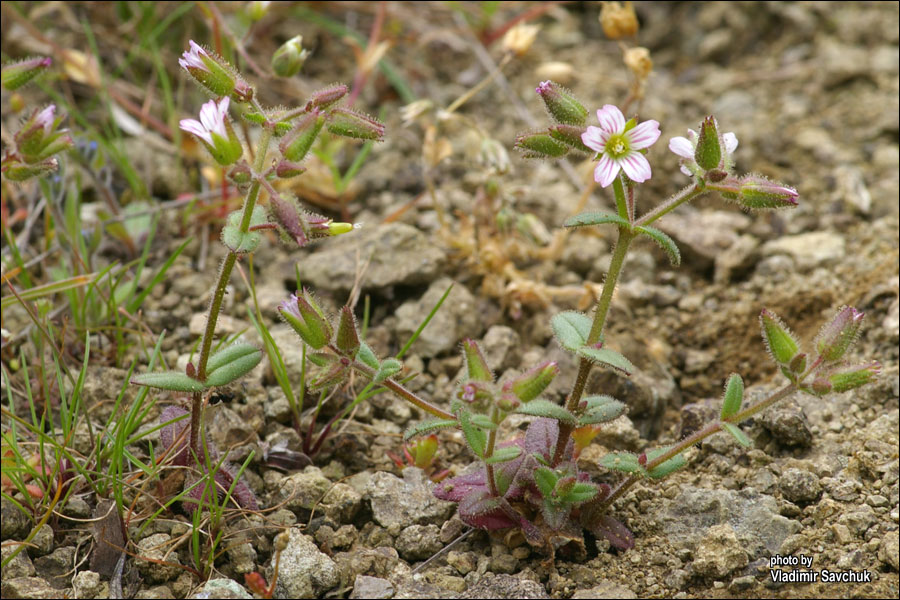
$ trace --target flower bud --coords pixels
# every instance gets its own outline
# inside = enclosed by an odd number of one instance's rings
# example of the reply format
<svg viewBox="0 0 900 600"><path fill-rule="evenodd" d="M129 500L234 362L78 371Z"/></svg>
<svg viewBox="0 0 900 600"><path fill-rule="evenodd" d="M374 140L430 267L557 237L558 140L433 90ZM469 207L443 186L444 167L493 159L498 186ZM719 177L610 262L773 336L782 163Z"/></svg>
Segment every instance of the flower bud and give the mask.
<svg viewBox="0 0 900 600"><path fill-rule="evenodd" d="M295 294L289 299L283 302L278 308L279 313L284 320L291 326L304 342L314 349L320 349L330 342L333 332L332 327L308 291L304 290L301 294Z"/></svg>
<svg viewBox="0 0 900 600"><path fill-rule="evenodd" d="M234 131L228 116L229 98L225 97L219 101L211 100L203 105L200 112L200 120L186 119L180 121L179 126L182 130L192 134L201 142L220 165L227 166L233 164L239 160L243 154L243 148Z"/></svg>
<svg viewBox="0 0 900 600"><path fill-rule="evenodd" d="M290 39L280 46L272 56L271 64L272 68L276 75L286 78L291 77L299 73L310 52L302 47L302 36L298 35Z"/></svg>
<svg viewBox="0 0 900 600"><path fill-rule="evenodd" d="M31 116L14 136L17 156L24 162L30 164L42 162L54 155L73 146L74 142L66 129L58 129L63 118L55 116L56 105L51 105L41 110L35 110Z"/></svg>
<svg viewBox="0 0 900 600"><path fill-rule="evenodd" d="M281 230L284 234L295 241L300 247L304 247L309 241L308 228L304 226L304 220L298 207L295 201L291 197L286 199L280 195L272 195L269 200L271 214Z"/></svg>
<svg viewBox="0 0 900 600"><path fill-rule="evenodd" d="M814 380L808 390L806 390L817 396L824 396L832 391L832 383L827 379L820 377Z"/></svg>
<svg viewBox="0 0 900 600"><path fill-rule="evenodd" d="M834 392L843 392L863 386L873 381L876 376L880 373L881 369L880 363L876 362L854 366L831 374L828 378Z"/></svg>
<svg viewBox="0 0 900 600"><path fill-rule="evenodd" d="M720 164L721 158L723 153L717 127L717 123L714 117L709 116L700 124L700 130L694 156L696 162L702 169L707 170L717 168Z"/></svg>
<svg viewBox="0 0 900 600"><path fill-rule="evenodd" d="M554 361L548 361L536 366L508 382L504 386L504 391L510 391L523 402L528 402L536 398L545 390L560 371L558 364Z"/></svg>
<svg viewBox="0 0 900 600"><path fill-rule="evenodd" d="M375 119L359 112L343 108L338 108L331 111L328 117L326 127L330 133L340 136L358 139L381 141L384 134L384 125Z"/></svg>
<svg viewBox="0 0 900 600"><path fill-rule="evenodd" d="M457 395L458 398L470 404L477 404L476 408L489 404L493 398L492 386L488 382L480 381L470 381L461 385Z"/></svg>
<svg viewBox="0 0 900 600"><path fill-rule="evenodd" d="M249 167L246 163L243 162L236 165L228 172L228 178L237 185L243 185L249 183L252 178L252 173Z"/></svg>
<svg viewBox="0 0 900 600"><path fill-rule="evenodd" d="M782 365L789 365L797 355L799 351L798 343L790 330L781 320L778 316L764 308L760 315L760 322L763 339L772 358Z"/></svg>
<svg viewBox="0 0 900 600"><path fill-rule="evenodd" d="M825 361L832 362L841 359L849 348L857 340L864 314L853 307L844 306L837 313L830 322L822 328L816 340L816 347L819 354Z"/></svg>
<svg viewBox="0 0 900 600"><path fill-rule="evenodd" d="M307 170L300 163L283 159L277 165L275 170L277 178L288 179L298 176Z"/></svg>
<svg viewBox="0 0 900 600"><path fill-rule="evenodd" d="M524 158L557 158L565 155L569 151L569 147L561 142L553 138L550 134L543 132L534 132L517 136L515 147L523 152Z"/></svg>
<svg viewBox="0 0 900 600"><path fill-rule="evenodd" d="M52 63L52 59L48 57L35 57L4 65L0 74L0 81L2 81L2 87L10 91L15 90L23 86L39 75L47 70Z"/></svg>
<svg viewBox="0 0 900 600"><path fill-rule="evenodd" d="M807 365L807 353L797 353L794 357L790 362L788 366L790 372L794 374L799 375L803 373L806 369Z"/></svg>
<svg viewBox="0 0 900 600"><path fill-rule="evenodd" d="M308 152L322 128L325 121L325 117L315 112L311 112L301 117L290 133L288 133L280 143L279 148L286 159L293 162L299 162L306 156Z"/></svg>
<svg viewBox="0 0 900 600"><path fill-rule="evenodd" d="M463 341L463 354L467 367L468 381L481 381L490 382L494 379L493 374L482 352L477 343L468 338Z"/></svg>
<svg viewBox="0 0 900 600"><path fill-rule="evenodd" d="M748 209L776 209L797 206L798 193L795 189L772 182L762 176L750 174L740 179L741 184L738 202Z"/></svg>
<svg viewBox="0 0 900 600"><path fill-rule="evenodd" d="M360 227L360 224L354 224L343 222L329 222L327 226L329 236L335 236L348 233Z"/></svg>
<svg viewBox="0 0 900 600"><path fill-rule="evenodd" d="M307 103L306 110L311 111L316 109L323 110L329 108L342 99L349 92L349 88L343 84L336 84L315 92Z"/></svg>
<svg viewBox="0 0 900 600"><path fill-rule="evenodd" d="M537 86L536 91L541 97L550 116L559 123L578 126L585 126L588 114L588 110L566 89L554 82L548 80L542 82Z"/></svg>
<svg viewBox="0 0 900 600"><path fill-rule="evenodd" d="M551 137L568 145L574 149L589 155L595 154L595 151L585 145L581 139L586 130L584 127L562 124L550 126L548 130Z"/></svg>
<svg viewBox="0 0 900 600"><path fill-rule="evenodd" d="M201 85L217 97L229 96L238 102L246 102L253 98L253 88L241 78L237 74L233 67L220 57L211 54L192 40L189 40L190 49L184 52L178 63Z"/></svg>
<svg viewBox="0 0 900 600"><path fill-rule="evenodd" d="M16 182L25 181L34 177L44 175L56 171L59 166L59 160L55 157L51 157L39 162L31 164L26 164L14 159L7 162L2 166L2 171L4 176L7 180Z"/></svg>
<svg viewBox="0 0 900 600"><path fill-rule="evenodd" d="M252 22L256 22L264 18L268 11L271 4L271 1L261 0L253 0L246 5L245 9L245 13Z"/></svg>
<svg viewBox="0 0 900 600"><path fill-rule="evenodd" d="M357 330L356 319L354 314L349 306L344 306L341 311L335 342L338 349L345 355L351 357L355 357L360 345L359 335Z"/></svg>
<svg viewBox="0 0 900 600"><path fill-rule="evenodd" d="M611 39L616 40L626 37L632 37L637 33L639 25L631 1L627 1L624 6L618 2L602 2L599 19L605 35Z"/></svg>

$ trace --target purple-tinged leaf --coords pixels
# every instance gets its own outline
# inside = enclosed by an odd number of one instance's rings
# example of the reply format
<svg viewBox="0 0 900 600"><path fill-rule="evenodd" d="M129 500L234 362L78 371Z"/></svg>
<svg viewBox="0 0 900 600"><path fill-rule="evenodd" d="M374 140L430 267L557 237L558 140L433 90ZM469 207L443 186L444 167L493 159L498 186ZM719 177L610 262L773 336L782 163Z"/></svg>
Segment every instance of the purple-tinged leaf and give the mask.
<svg viewBox="0 0 900 600"><path fill-rule="evenodd" d="M514 527L518 524L506 511L503 505L503 498L492 496L489 489L467 495L459 504L458 508L460 519L468 525L482 529L493 530Z"/></svg>
<svg viewBox="0 0 900 600"><path fill-rule="evenodd" d="M161 423L167 423L160 431L160 438L164 449L168 451L173 465L182 466L187 466L189 453L188 446L190 421L185 419L174 423L169 422L189 413L179 406L167 406L161 413L159 419ZM172 449L174 444L178 445Z"/></svg>
<svg viewBox="0 0 900 600"><path fill-rule="evenodd" d="M483 469L476 472L462 475L447 480L434 487L433 495L439 499L454 502L460 502L466 497L472 494L487 490L488 488L485 477L485 472Z"/></svg>
<svg viewBox="0 0 900 600"><path fill-rule="evenodd" d="M626 526L616 519L608 515L604 514L595 521L589 529L596 537L602 537L608 540L613 547L622 550L627 550L633 547L635 542L633 534Z"/></svg>

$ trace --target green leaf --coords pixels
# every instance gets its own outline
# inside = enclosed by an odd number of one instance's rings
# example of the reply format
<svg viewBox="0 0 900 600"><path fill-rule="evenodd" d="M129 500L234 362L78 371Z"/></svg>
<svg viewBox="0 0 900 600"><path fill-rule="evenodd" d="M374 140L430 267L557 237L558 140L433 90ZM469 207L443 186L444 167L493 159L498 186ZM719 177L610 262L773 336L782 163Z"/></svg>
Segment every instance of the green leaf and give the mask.
<svg viewBox="0 0 900 600"><path fill-rule="evenodd" d="M360 345L360 340L358 335L355 316L349 306L344 306L341 310L337 332L335 339L335 344L340 351L345 355L351 357L355 357Z"/></svg>
<svg viewBox="0 0 900 600"><path fill-rule="evenodd" d="M620 371L629 376L634 370L633 364L621 354L613 350L606 348L598 348L583 346L576 352L580 356L586 358L594 362L608 366Z"/></svg>
<svg viewBox="0 0 900 600"><path fill-rule="evenodd" d="M430 419L412 426L405 431L404 436L404 441L407 441L413 437L437 430L458 426L458 421L454 419Z"/></svg>
<svg viewBox="0 0 900 600"><path fill-rule="evenodd" d="M484 452L487 440L487 434L480 428L471 422L473 416L468 410L459 410L458 417L459 424L462 429L467 442L472 451L480 458L484 458Z"/></svg>
<svg viewBox="0 0 900 600"><path fill-rule="evenodd" d="M561 496L560 500L566 503L575 504L581 503L590 500L597 494L598 490L596 486L587 482L577 482L569 492Z"/></svg>
<svg viewBox="0 0 900 600"><path fill-rule="evenodd" d="M403 364L395 358L388 358L383 361L372 381L375 383L379 383L401 371L403 367Z"/></svg>
<svg viewBox="0 0 900 600"><path fill-rule="evenodd" d="M597 211L590 211L568 218L564 223L564 227L578 227L605 224L615 224L630 230L631 226L629 222L624 218L618 215Z"/></svg>
<svg viewBox="0 0 900 600"><path fill-rule="evenodd" d="M226 385L245 375L259 363L262 357L262 352L253 345L245 343L238 343L230 346L217 353L208 361L206 382L207 387L214 387Z"/></svg>
<svg viewBox="0 0 900 600"><path fill-rule="evenodd" d="M186 392L200 392L205 390L207 386L204 383L192 378L188 377L185 373L177 371L167 371L163 372L145 373L134 376L131 380L131 384L150 387L173 391Z"/></svg>
<svg viewBox="0 0 900 600"><path fill-rule="evenodd" d="M664 250L668 256L672 266L679 266L681 259L680 252L675 242L669 236L658 229L648 226L637 226L634 231L648 236L654 240Z"/></svg>
<svg viewBox="0 0 900 600"><path fill-rule="evenodd" d="M356 357L360 361L373 369L377 370L380 369L380 364L374 352L368 344L364 342L361 342Z"/></svg>
<svg viewBox="0 0 900 600"><path fill-rule="evenodd" d="M515 412L518 414L522 414L555 419L566 424L574 425L577 422L575 416L563 407L549 400L543 399L537 399L520 405Z"/></svg>
<svg viewBox="0 0 900 600"><path fill-rule="evenodd" d="M487 415L477 413L471 414L470 412L470 420L472 424L483 429L491 430L495 430L497 428L497 424L492 421Z"/></svg>
<svg viewBox="0 0 900 600"><path fill-rule="evenodd" d="M737 413L740 409L742 404L744 387L741 377L737 374L732 374L729 378L725 389L723 405L721 413L721 419L725 420Z"/></svg>
<svg viewBox="0 0 900 600"><path fill-rule="evenodd" d="M760 321L763 337L772 358L782 365L789 365L800 349L797 341L790 330L777 315L764 308L760 315Z"/></svg>
<svg viewBox="0 0 900 600"><path fill-rule="evenodd" d="M240 225L242 218L242 211L233 211L228 218L228 224L222 229L221 239L224 245L237 254L243 254L250 253L256 250L261 240L261 234L255 231L241 232ZM249 226L251 227L260 225L266 222L266 213L264 209L258 205L254 206Z"/></svg>
<svg viewBox="0 0 900 600"><path fill-rule="evenodd" d="M646 474L644 467L639 463L638 456L632 453L624 452L612 452L603 456L599 462L603 467L620 472Z"/></svg>
<svg viewBox="0 0 900 600"><path fill-rule="evenodd" d="M744 432L736 425L729 423L722 423L722 427L733 436L736 441L743 446L749 448L753 446L752 442Z"/></svg>
<svg viewBox="0 0 900 600"><path fill-rule="evenodd" d="M496 449L491 457L485 459L485 464L495 464L507 462L516 459L521 453L522 449L518 446L507 446L505 447Z"/></svg>
<svg viewBox="0 0 900 600"><path fill-rule="evenodd" d="M544 498L550 498L557 483L558 477L554 471L546 467L539 467L534 472L534 480L539 490Z"/></svg>
<svg viewBox="0 0 900 600"><path fill-rule="evenodd" d="M554 315L551 319L551 324L555 337L564 348L572 352L577 352L580 348L584 346L589 335L592 323L590 318L586 315L582 313L574 311L566 311Z"/></svg>
<svg viewBox="0 0 900 600"><path fill-rule="evenodd" d="M687 462L682 453L680 453L651 469L646 470L649 477L656 479L660 479L686 466ZM667 446L646 452L648 463L667 452L672 446Z"/></svg>
<svg viewBox="0 0 900 600"><path fill-rule="evenodd" d="M578 420L578 425L582 426L608 422L620 416L626 412L627 406L623 403L609 396L604 395L600 396L590 396L585 399L587 405L584 412Z"/></svg>

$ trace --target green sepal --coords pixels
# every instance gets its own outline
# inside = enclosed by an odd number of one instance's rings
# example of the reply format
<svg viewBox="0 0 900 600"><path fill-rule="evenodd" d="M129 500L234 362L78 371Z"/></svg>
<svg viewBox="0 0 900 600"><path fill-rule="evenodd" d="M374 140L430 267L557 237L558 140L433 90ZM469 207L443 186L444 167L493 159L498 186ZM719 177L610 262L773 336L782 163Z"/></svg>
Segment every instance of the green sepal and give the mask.
<svg viewBox="0 0 900 600"><path fill-rule="evenodd" d="M749 438L738 426L731 423L721 423L723 429L732 435L737 442L741 445L748 448L752 447L753 444Z"/></svg>
<svg viewBox="0 0 900 600"><path fill-rule="evenodd" d="M591 396L586 398L587 405L578 420L578 426L584 426L608 422L620 416L626 412L627 406L623 403L609 396L601 395L603 396Z"/></svg>
<svg viewBox="0 0 900 600"><path fill-rule="evenodd" d="M608 469L626 473L636 473L644 475L646 474L644 467L639 463L638 456L632 453L624 452L613 452L605 455L600 459L599 464Z"/></svg>
<svg viewBox="0 0 900 600"><path fill-rule="evenodd" d="M495 464L507 462L516 459L521 453L522 449L518 446L507 446L505 447L495 449L493 455L483 461L487 464Z"/></svg>
<svg viewBox="0 0 900 600"><path fill-rule="evenodd" d="M661 479L678 470L686 466L687 462L683 454L679 453L671 458L656 466L647 470L647 474L650 478L657 479ZM652 461L666 452L671 448L669 447L663 447L646 452L648 463Z"/></svg>
<svg viewBox="0 0 900 600"><path fill-rule="evenodd" d="M335 344L340 351L346 356L355 357L360 347L360 341L357 330L355 317L350 306L343 306L341 311L335 339Z"/></svg>
<svg viewBox="0 0 900 600"><path fill-rule="evenodd" d="M356 358L366 365L376 370L380 368L379 362L374 352L366 342L361 341L356 356Z"/></svg>
<svg viewBox="0 0 900 600"><path fill-rule="evenodd" d="M596 152L585 145L582 140L582 135L585 131L585 127L565 124L558 124L560 125L551 126L548 130L551 137L568 145L574 149L585 154L591 155Z"/></svg>
<svg viewBox="0 0 900 600"><path fill-rule="evenodd" d="M716 168L720 164L722 153L719 135L717 129L717 123L714 117L709 116L701 123L694 158L698 165L706 171Z"/></svg>
<svg viewBox="0 0 900 600"><path fill-rule="evenodd" d="M179 392L201 392L205 390L207 386L202 382L192 378L182 372L176 371L145 373L134 376L131 380L132 384Z"/></svg>
<svg viewBox="0 0 900 600"><path fill-rule="evenodd" d="M403 366L403 363L395 358L387 358L382 363L376 374L372 379L373 383L379 383L391 377L402 370Z"/></svg>
<svg viewBox="0 0 900 600"><path fill-rule="evenodd" d="M724 395L723 405L721 413L721 419L725 420L737 413L740 409L742 404L744 387L742 379L738 374L732 374L727 382Z"/></svg>
<svg viewBox="0 0 900 600"><path fill-rule="evenodd" d="M551 319L551 324L555 337L562 347L571 352L576 352L585 345L590 332L592 323L590 318L586 315L582 313L574 311L567 311L553 315Z"/></svg>
<svg viewBox="0 0 900 600"><path fill-rule="evenodd" d="M599 211L589 211L569 218L564 222L563 226L568 228L589 226L605 224L614 224L630 230L631 226L628 220L618 215Z"/></svg>
<svg viewBox="0 0 900 600"><path fill-rule="evenodd" d="M235 254L246 254L255 251L259 244L261 239L261 234L256 231L241 232L240 227L242 216L242 211L234 211L228 217L228 224L222 229L221 240L225 246ZM266 222L266 213L264 209L258 205L255 205L250 220L250 227L261 225Z"/></svg>
<svg viewBox="0 0 900 600"><path fill-rule="evenodd" d="M459 424L466 439L467 443L475 455L479 458L483 458L487 440L487 434L472 422L473 414L466 410L460 410L457 415Z"/></svg>
<svg viewBox="0 0 900 600"><path fill-rule="evenodd" d="M646 235L651 238L665 251L669 258L671 265L676 267L680 265L681 259L680 252L674 240L666 234L655 228L647 226L639 226L635 228L636 232Z"/></svg>
<svg viewBox="0 0 900 600"><path fill-rule="evenodd" d="M260 363L262 356L262 351L251 344L239 342L221 350L210 358L207 365L207 377L205 383L208 387L214 387L226 385L245 375Z"/></svg>
<svg viewBox="0 0 900 600"><path fill-rule="evenodd" d="M760 321L763 338L770 354L775 361L782 365L789 365L800 349L797 341L789 329L776 314L764 309L760 315Z"/></svg>
<svg viewBox="0 0 900 600"><path fill-rule="evenodd" d="M634 367L631 362L620 353L607 348L600 348L584 346L578 349L577 354L594 362L602 364L613 368L629 376L634 371Z"/></svg>
<svg viewBox="0 0 900 600"><path fill-rule="evenodd" d="M559 479L556 473L552 470L546 467L538 467L534 472L534 480L543 498L548 499L552 496L554 490Z"/></svg>
<svg viewBox="0 0 900 600"><path fill-rule="evenodd" d="M458 421L454 419L431 419L419 423L408 428L404 434L404 441L407 441L413 437L446 428L455 427L459 425Z"/></svg>
<svg viewBox="0 0 900 600"><path fill-rule="evenodd" d="M468 381L482 381L491 382L494 378L493 374L482 352L477 343L470 339L463 340L463 353L467 368Z"/></svg>
<svg viewBox="0 0 900 600"><path fill-rule="evenodd" d="M515 413L554 419L566 424L572 425L576 424L576 419L574 415L563 407L549 400L543 399L537 399L529 402L521 404L515 411Z"/></svg>
<svg viewBox="0 0 900 600"><path fill-rule="evenodd" d="M569 146L553 138L550 134L543 132L535 132L528 134L520 135L515 142L515 147L523 152L524 158L558 158L563 156L571 150Z"/></svg>

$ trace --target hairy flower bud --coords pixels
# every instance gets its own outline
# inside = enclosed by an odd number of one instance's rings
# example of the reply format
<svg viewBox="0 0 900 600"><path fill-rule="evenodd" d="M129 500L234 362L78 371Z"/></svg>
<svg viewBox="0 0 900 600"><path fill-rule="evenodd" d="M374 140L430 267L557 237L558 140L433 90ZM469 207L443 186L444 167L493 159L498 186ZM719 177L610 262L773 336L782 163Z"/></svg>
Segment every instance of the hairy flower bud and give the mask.
<svg viewBox="0 0 900 600"><path fill-rule="evenodd" d="M212 54L190 39L190 49L184 52L178 63L201 85L217 97L229 96L238 102L246 102L252 99L254 90L248 83L238 76L234 68L223 59Z"/></svg>
<svg viewBox="0 0 900 600"><path fill-rule="evenodd" d="M306 110L311 111L316 109L323 110L329 108L341 100L349 92L349 88L343 84L336 84L314 92L307 104Z"/></svg>
<svg viewBox="0 0 900 600"><path fill-rule="evenodd" d="M550 80L541 82L535 90L541 97L550 116L559 123L585 127L588 111L567 89Z"/></svg>
<svg viewBox="0 0 900 600"><path fill-rule="evenodd" d="M52 59L48 57L35 57L4 65L0 74L0 81L2 81L2 87L10 91L20 88L48 69L52 63Z"/></svg>
<svg viewBox="0 0 900 600"><path fill-rule="evenodd" d="M842 392L857 388L872 382L881 370L881 365L877 362L871 362L871 363L849 367L829 375L828 379L834 392Z"/></svg>
<svg viewBox="0 0 900 600"><path fill-rule="evenodd" d="M275 173L276 171L276 176L282 179L289 179L300 175L307 169L300 164L300 163L283 159L276 166Z"/></svg>
<svg viewBox="0 0 900 600"><path fill-rule="evenodd" d="M760 315L760 322L763 338L772 357L781 365L790 365L799 352L798 343L790 330L781 320L778 316L764 308Z"/></svg>
<svg viewBox="0 0 900 600"><path fill-rule="evenodd" d="M182 130L192 134L201 142L220 165L227 166L233 164L239 160L243 153L243 148L232 127L228 117L229 97L224 97L219 101L211 100L203 105L200 112L200 120L186 119L180 121L179 125Z"/></svg>
<svg viewBox="0 0 900 600"><path fill-rule="evenodd" d="M368 140L381 141L384 134L384 125L375 119L359 112L343 108L339 108L331 110L326 123L326 127L330 133L345 137Z"/></svg>
<svg viewBox="0 0 900 600"><path fill-rule="evenodd" d="M296 293L289 299L283 302L278 308L278 312L287 323L291 326L304 342L314 349L320 349L331 341L333 330L328 320L309 292L305 290L301 293Z"/></svg>
<svg viewBox="0 0 900 600"><path fill-rule="evenodd" d="M816 340L816 349L823 360L830 362L840 360L858 337L864 314L853 307L844 306L837 313L821 330Z"/></svg>
<svg viewBox="0 0 900 600"><path fill-rule="evenodd" d="M271 64L272 68L276 75L283 78L291 77L299 73L310 52L302 47L302 35L297 35L287 41L278 48L272 57Z"/></svg>
<svg viewBox="0 0 900 600"><path fill-rule="evenodd" d="M308 153L325 122L325 117L317 112L311 112L302 116L294 127L280 142L279 147L285 159L294 162L300 162Z"/></svg>
<svg viewBox="0 0 900 600"><path fill-rule="evenodd" d="M520 134L517 138L514 147L523 152L524 158L557 158L565 155L570 149L567 145L555 139L549 134L545 132L534 132L532 133Z"/></svg>
<svg viewBox="0 0 900 600"><path fill-rule="evenodd" d="M14 136L16 155L21 161L30 165L44 162L53 155L74 146L74 142L66 129L59 129L63 118L55 115L56 105L51 105L41 110L35 110L19 131Z"/></svg>
<svg viewBox="0 0 900 600"><path fill-rule="evenodd" d="M697 164L704 170L710 170L719 167L723 152L716 119L712 116L708 116L701 124L697 144L695 149L694 158Z"/></svg>
<svg viewBox="0 0 900 600"><path fill-rule="evenodd" d="M504 391L510 391L523 402L528 402L538 397L550 384L560 371L558 364L554 361L547 361L536 366L508 382L504 386Z"/></svg>
<svg viewBox="0 0 900 600"><path fill-rule="evenodd" d="M763 176L751 174L740 179L740 189L737 201L746 208L755 209L767 209L790 208L796 207L798 194L795 189L770 181Z"/></svg>

